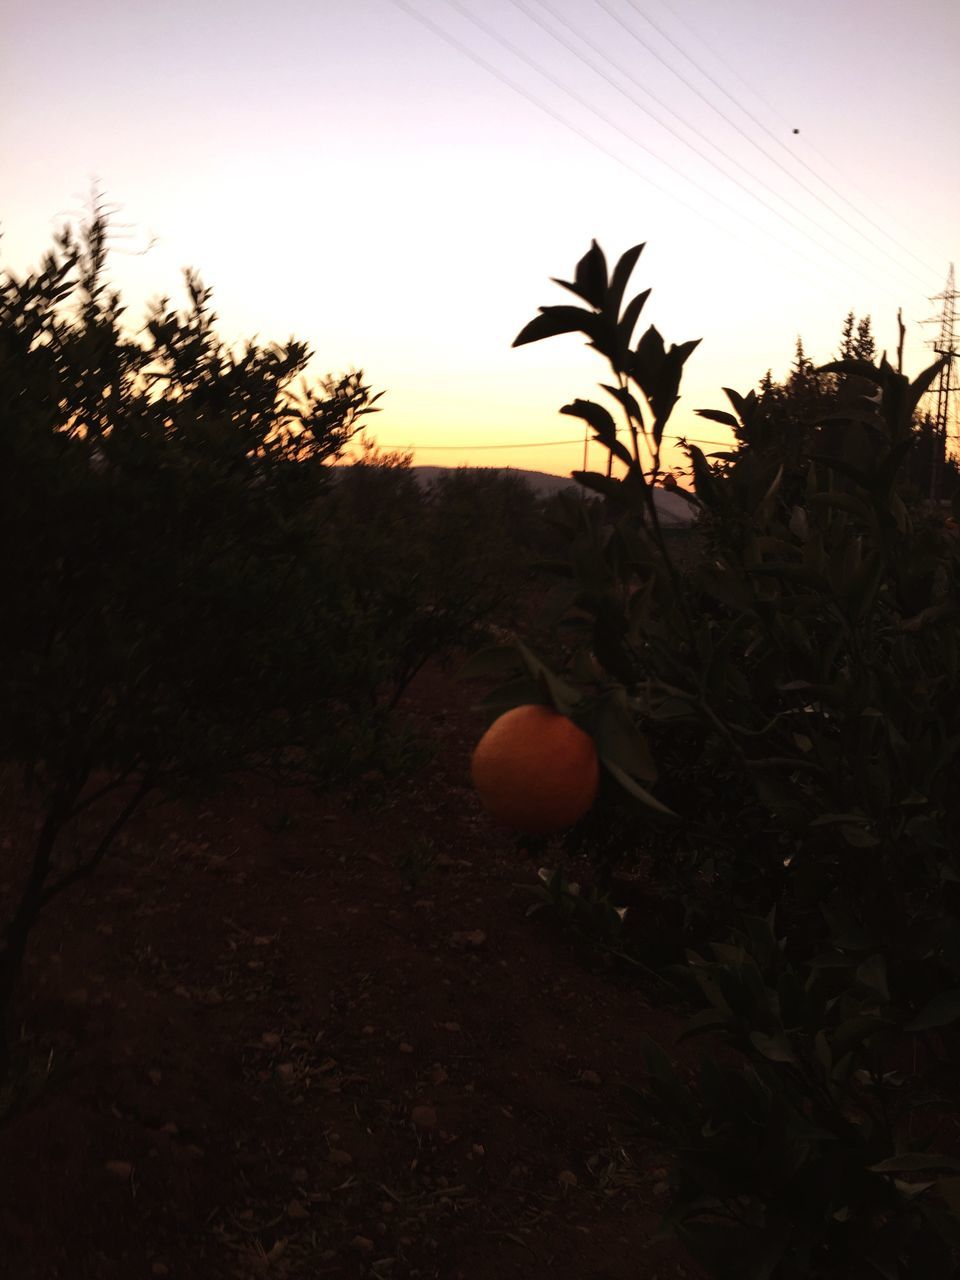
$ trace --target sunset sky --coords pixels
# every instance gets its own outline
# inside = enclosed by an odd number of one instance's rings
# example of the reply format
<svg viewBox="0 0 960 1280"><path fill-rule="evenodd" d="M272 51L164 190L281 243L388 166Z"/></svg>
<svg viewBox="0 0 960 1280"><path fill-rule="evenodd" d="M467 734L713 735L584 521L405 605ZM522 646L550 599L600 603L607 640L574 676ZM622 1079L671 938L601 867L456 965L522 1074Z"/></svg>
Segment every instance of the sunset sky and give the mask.
<svg viewBox="0 0 960 1280"><path fill-rule="evenodd" d="M845 312L871 313L880 345L895 350L897 305L907 321L906 366L912 374L931 361L926 341L950 261L959 258L960 3L950 0L812 0L788 5L739 0L284 0L257 6L222 0L173 0L156 7L116 0L38 0L5 9L0 44L0 265L20 272L38 261L56 227L82 213L94 179L119 210L112 274L138 323L148 297L181 297L181 267L194 265L211 287L224 337L301 338L313 347L317 374L359 367L383 398L372 432L382 444L414 447L419 463L508 465L565 473L582 463L582 434L557 409L604 379L605 366L573 336L512 351L511 341L540 305L565 300L549 276L567 276L595 236L611 258L646 240L633 285L654 288L641 324L655 323L669 341L704 338L690 364L672 430L721 443L725 433L694 417L693 409L724 406L723 384L746 392L768 368L786 373L798 332L817 361L833 356Z"/></svg>

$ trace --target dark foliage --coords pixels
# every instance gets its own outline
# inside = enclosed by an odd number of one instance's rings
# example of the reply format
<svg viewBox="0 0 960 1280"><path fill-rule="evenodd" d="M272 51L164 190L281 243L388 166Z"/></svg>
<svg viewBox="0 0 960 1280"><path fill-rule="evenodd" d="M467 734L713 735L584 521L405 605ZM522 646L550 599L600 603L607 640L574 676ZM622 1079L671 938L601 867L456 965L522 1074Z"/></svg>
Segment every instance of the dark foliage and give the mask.
<svg viewBox="0 0 960 1280"><path fill-rule="evenodd" d="M716 465L688 445L704 552L694 564L678 564L653 502L664 427L677 400L682 366L696 343L668 347L653 327L633 346L633 330L648 292L621 306L639 247L625 254L611 272L595 243L567 285L586 305L543 308L516 343L580 330L613 370L605 389L624 425L604 406L579 400L563 410L586 420L612 459L607 472L577 477L606 502L606 519L587 507L569 510L563 583L569 656L560 673L521 645L478 657L476 669L511 677L490 702L549 702L592 731L607 773L635 803L631 826L621 805L600 854L607 860L639 847L658 865L664 895L685 900L708 944L671 975L704 1004L691 1029L723 1036L731 1047L729 1066L706 1062L696 1085L686 1085L660 1050L650 1047L640 1112L673 1147L676 1195L669 1219L713 1275L770 1280L880 1275L896 1280L953 1276L958 1238L954 1152L932 1154L930 1127L911 1129L908 1117L924 1104L953 1114L957 1091L931 1095L923 1074L938 1053L954 1063L954 1027L960 1018L960 811L954 777L960 742L960 553L955 524L913 500L908 463L917 447L918 406L939 365L911 382L874 354L868 324L846 326L844 359L813 370L799 345L790 383L745 396L726 390L732 409L704 415L733 427L738 447Z"/></svg>

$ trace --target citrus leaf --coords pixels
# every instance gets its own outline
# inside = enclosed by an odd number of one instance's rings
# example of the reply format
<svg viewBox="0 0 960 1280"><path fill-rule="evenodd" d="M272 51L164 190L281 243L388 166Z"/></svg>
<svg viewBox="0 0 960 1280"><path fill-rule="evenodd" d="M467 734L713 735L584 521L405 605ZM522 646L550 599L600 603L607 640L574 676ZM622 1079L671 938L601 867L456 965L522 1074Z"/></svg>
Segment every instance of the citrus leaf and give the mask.
<svg viewBox="0 0 960 1280"><path fill-rule="evenodd" d="M608 291L608 305L615 314L619 312L620 305L629 279L645 246L643 242L630 248L622 254L611 275Z"/></svg>
<svg viewBox="0 0 960 1280"><path fill-rule="evenodd" d="M730 427L734 429L739 428L740 424L734 415L722 410L703 410L699 409L693 411L696 415L704 418Z"/></svg>
<svg viewBox="0 0 960 1280"><path fill-rule="evenodd" d="M613 760L631 776L652 784L657 781L658 771L645 738L622 703L614 697L606 697L597 707L595 713L595 738L598 750L603 758Z"/></svg>
<svg viewBox="0 0 960 1280"><path fill-rule="evenodd" d="M769 1061L793 1064L797 1061L791 1045L783 1034L770 1035L756 1031L750 1034L751 1044Z"/></svg>
<svg viewBox="0 0 960 1280"><path fill-rule="evenodd" d="M455 674L456 681L491 678L503 679L522 670L522 661L516 647L512 646L488 646L470 655Z"/></svg>
<svg viewBox="0 0 960 1280"><path fill-rule="evenodd" d="M577 470L571 473L572 478L579 484L606 497L619 501L623 499L623 486L621 481L613 477L609 477L597 472Z"/></svg>
<svg viewBox="0 0 960 1280"><path fill-rule="evenodd" d="M601 754L602 763L626 791L649 807L670 817L676 817L676 814L635 781L632 777L617 764Z"/></svg>
<svg viewBox="0 0 960 1280"><path fill-rule="evenodd" d="M590 337L594 337L597 330L596 317L590 312L584 309L571 306L550 306L540 308L540 314L527 324L513 341L512 346L516 347L565 333L581 332Z"/></svg>
<svg viewBox="0 0 960 1280"><path fill-rule="evenodd" d="M909 1031L920 1031L950 1025L960 1017L960 989L956 988L940 993L929 1001L905 1029Z"/></svg>
<svg viewBox="0 0 960 1280"><path fill-rule="evenodd" d="M909 1172L938 1169L960 1170L960 1160L953 1157L921 1152L907 1152L884 1160L868 1167L871 1171L882 1173Z"/></svg>
<svg viewBox="0 0 960 1280"><path fill-rule="evenodd" d="M624 347L628 347L632 339L634 329L651 290L648 288L633 298L624 310L623 314L619 321L618 328L619 335Z"/></svg>

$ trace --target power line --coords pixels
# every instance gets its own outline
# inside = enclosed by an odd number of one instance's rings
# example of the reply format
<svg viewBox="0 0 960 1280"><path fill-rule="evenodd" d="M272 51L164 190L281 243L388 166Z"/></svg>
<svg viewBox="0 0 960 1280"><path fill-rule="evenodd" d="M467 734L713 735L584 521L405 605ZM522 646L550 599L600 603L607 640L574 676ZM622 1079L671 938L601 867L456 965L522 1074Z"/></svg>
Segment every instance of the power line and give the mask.
<svg viewBox="0 0 960 1280"><path fill-rule="evenodd" d="M418 452L435 451L463 451L520 449L533 448L552 447L575 444L582 445L582 438L573 439L502 444L462 445L444 445L424 446L413 444L385 443L378 446L384 449L409 450ZM712 445L723 444L722 441L665 433L664 439L689 441L695 443ZM620 435L620 429L616 432Z"/></svg>
<svg viewBox="0 0 960 1280"><path fill-rule="evenodd" d="M917 255L844 195L800 156L791 151L769 127L735 97L664 30L646 14L642 14L646 21L703 75L774 141L823 185L852 209L865 221L885 236L902 251L906 253L927 271L934 275L939 270ZM661 4L679 25L703 44L731 75L787 127L791 126L782 113L774 106L711 46L664 0L660 0ZM813 144L808 137L804 137L804 144L839 174L843 171ZM872 199L852 182L851 187L866 200ZM891 218L890 221L913 237L914 233ZM845 180L850 181L848 174L842 173Z"/></svg>
<svg viewBox="0 0 960 1280"><path fill-rule="evenodd" d="M647 184L670 200L680 205L724 234L730 232L700 208L667 189L628 161L536 97L490 62L431 19L417 10L405 0L390 0L393 4L457 50L544 113L619 164L644 180ZM662 160L642 144L636 143L638 147L673 170L668 162Z"/></svg>
<svg viewBox="0 0 960 1280"><path fill-rule="evenodd" d="M457 0L445 0L448 5L509 52L628 140L706 196L814 268L820 268L820 263L761 223L757 222L666 159L657 155L630 131L598 109L484 21L473 14ZM392 0L397 5L517 91L608 154L638 172L620 157L542 104L473 50L455 39L445 30L403 0ZM833 255L841 266L853 279L862 280L862 274L837 255ZM689 208L695 208L664 189L641 173L645 180L672 199ZM881 285L877 286L895 301L900 301L900 295ZM772 210L775 216L782 218L776 210ZM820 245L828 254L832 251ZM756 199L755 193L747 192Z"/></svg>
<svg viewBox="0 0 960 1280"><path fill-rule="evenodd" d="M614 128L631 142L652 154L631 132L595 108L585 99L571 89L561 80L542 67L511 41L502 35L482 19L473 14L460 0L446 0L446 3L488 36L553 84L596 115L610 127ZM798 252L795 248L765 227L742 214L742 212L719 197L707 191L704 187L675 166L659 157L655 157L683 179L687 181L728 209L746 221L751 225L774 239L782 246L793 252ZM569 45L526 10L518 0L511 0L515 5L542 28L569 49ZM623 93L661 125L661 121L657 120L645 107L602 72L597 72L606 79L614 88ZM672 133L703 158L707 158L671 128ZM832 254L847 270L851 270L848 264L837 255ZM818 265L805 254L799 253L802 258L813 265ZM582 55L573 50L576 56L587 65L591 65ZM763 203L762 198L756 196L746 188L742 188L753 198L758 199ZM829 253L833 252L821 244L817 246ZM771 209L775 216L783 218L775 210ZM897 297L892 293L890 297ZM805 234L800 228L801 234ZM768 209L772 208L767 204Z"/></svg>
<svg viewBox="0 0 960 1280"><path fill-rule="evenodd" d="M644 48L756 149L835 216L852 228L854 232L889 256L889 251L880 246L866 236L828 202L792 172L713 102L681 72L674 67L630 25L621 17L607 0L595 0L598 5ZM633 10L656 30L660 29L646 15L635 0L627 0ZM908 267L902 268L926 287L926 282Z"/></svg>
<svg viewBox="0 0 960 1280"><path fill-rule="evenodd" d="M700 207L671 192L621 156L552 109L478 53L404 0L391 0L395 5L555 120L641 178L651 187L727 235L731 232L712 218ZM609 117L602 113L498 34L487 29L492 37L604 122L711 200L733 213L735 217L756 228L808 264L819 268L815 260L750 218L653 151ZM784 267L808 284L810 278L788 264ZM471 21L483 30L485 24L468 14ZM843 267L857 279L857 273L844 262ZM884 289L893 299L898 296Z"/></svg>
<svg viewBox="0 0 960 1280"><path fill-rule="evenodd" d="M494 445L487 444L481 445L444 445L424 446L413 444L386 443L379 446L386 449L413 450L418 452L433 451L491 450L508 449L537 448L558 446L581 442L579 438L575 440L562 440Z"/></svg>
<svg viewBox="0 0 960 1280"><path fill-rule="evenodd" d="M899 249L915 259L925 270L932 273L935 269L914 254L854 205L800 157L791 152L775 134L688 53L642 9L636 0L626 0L631 8L664 39L668 42L762 130L770 136L793 159L799 162L823 185L857 212L861 218L890 239ZM889 255L889 250L877 244L851 223L845 215L834 208L732 120L681 73L672 66L617 15L606 0L597 0L598 4L674 75L696 94L754 147L829 211L882 253ZM903 269L924 285L925 281L910 268L904 265Z"/></svg>
<svg viewBox="0 0 960 1280"><path fill-rule="evenodd" d="M527 5L524 0L510 0L514 5L532 21L647 115L749 196L760 203L778 218L846 267L846 259L829 246L822 243L805 228L782 213L732 174L708 154L687 139L671 123L652 112L634 95L617 83L603 68L598 66L555 31L551 30ZM550 16L573 34L577 39L596 53L667 111L671 111L686 128L694 132L694 127L641 82L626 68L611 57L602 47L585 35L550 7L545 0L536 0ZM848 254L852 248L837 233L817 222L814 217L800 209L786 197L714 143L713 148L730 166L734 166L796 214L812 223L816 228L837 240ZM875 271L879 265L854 246L853 251L859 254ZM863 240L862 234L853 227L854 235ZM459 9L454 0L447 1ZM886 257L889 253L880 249Z"/></svg>

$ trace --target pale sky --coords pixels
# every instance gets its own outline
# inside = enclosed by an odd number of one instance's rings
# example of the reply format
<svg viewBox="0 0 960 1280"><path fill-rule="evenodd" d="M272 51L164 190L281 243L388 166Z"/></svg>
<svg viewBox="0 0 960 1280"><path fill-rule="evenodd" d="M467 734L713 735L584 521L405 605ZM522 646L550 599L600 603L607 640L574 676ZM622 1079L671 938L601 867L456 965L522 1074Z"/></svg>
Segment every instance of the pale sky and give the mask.
<svg viewBox="0 0 960 1280"><path fill-rule="evenodd" d="M557 410L575 397L593 398L607 367L574 336L512 350L511 341L541 305L568 300L548 277L568 276L595 236L612 260L636 241L648 242L632 280L636 290L654 287L637 332L654 322L669 342L700 337L670 429L720 444L725 432L694 417L695 408L725 407L722 385L747 392L769 367L784 376L799 333L814 360L833 356L845 312L871 313L880 345L895 351L897 305L907 321L906 369L913 374L931 360L919 322L937 311L950 260L959 259L960 2L953 0L806 0L788 5L746 0L284 0L256 6L233 0L173 0L155 7L122 0L38 0L3 11L0 44L0 264L19 272L36 263L63 219L80 214L95 178L129 234L110 269L138 325L147 299L162 294L181 300L181 267L194 265L210 287L225 338L303 339L315 350L317 374L359 367L384 398L370 429L380 443L414 447L418 463L510 465L565 474L582 462L582 432Z"/></svg>

